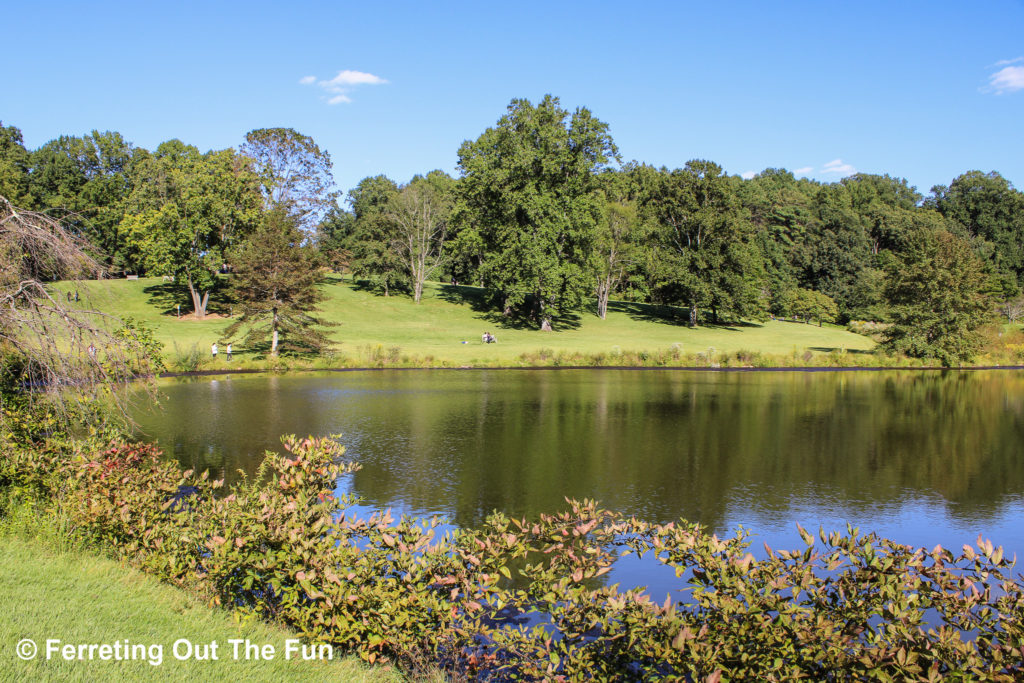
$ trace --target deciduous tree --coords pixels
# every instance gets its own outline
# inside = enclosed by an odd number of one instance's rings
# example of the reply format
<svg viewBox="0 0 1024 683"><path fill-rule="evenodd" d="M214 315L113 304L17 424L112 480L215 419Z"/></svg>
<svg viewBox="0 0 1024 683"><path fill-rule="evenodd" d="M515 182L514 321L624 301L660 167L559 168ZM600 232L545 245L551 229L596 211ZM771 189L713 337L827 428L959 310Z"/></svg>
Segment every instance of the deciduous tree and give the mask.
<svg viewBox="0 0 1024 683"><path fill-rule="evenodd" d="M248 133L240 151L253 160L262 180L263 190L267 208L283 208L295 217L299 227L312 233L320 220L335 203L337 198L332 173L332 163L328 151L320 149L313 139L290 128L255 129Z"/></svg>
<svg viewBox="0 0 1024 683"><path fill-rule="evenodd" d="M196 148L176 141L161 144L153 156L137 165L133 193L128 202L128 212L121 227L131 247L135 249L144 268L152 275L173 275L186 283L197 319L205 316L210 294L216 283L216 275L225 262L225 250L245 236L258 221L261 203L256 178L247 159L237 155L230 149L202 154Z"/></svg>
<svg viewBox="0 0 1024 683"><path fill-rule="evenodd" d="M765 275L763 257L754 239L755 231L740 205L728 178L716 163L694 159L682 169L662 173L658 194L654 198L654 210L659 226L655 233L656 248L653 254L655 278L663 300L682 304L689 308L691 327L699 324L701 310L710 309L715 323L721 315L760 319L766 316L767 302L764 293Z"/></svg>
<svg viewBox="0 0 1024 683"><path fill-rule="evenodd" d="M351 268L353 255L355 222L355 215L350 211L336 205L329 210L322 221L318 224L316 232L315 243L325 263L338 272L345 272Z"/></svg>
<svg viewBox="0 0 1024 683"><path fill-rule="evenodd" d="M388 297L392 291L408 291L410 287L410 275L408 263L397 249L394 226L389 214L399 190L397 185L387 177L381 175L363 179L349 194L354 216L352 242L352 269L354 277L367 281L372 289Z"/></svg>
<svg viewBox="0 0 1024 683"><path fill-rule="evenodd" d="M940 186L933 189L934 197L931 203L946 217L963 226L971 236L979 237L994 245L992 260L997 270L1014 274L1018 285L1024 285L1024 195L997 172L984 173L975 170L965 173L953 180L948 188Z"/></svg>
<svg viewBox="0 0 1024 683"><path fill-rule="evenodd" d="M635 167L631 166L625 171L606 171L600 175L603 199L603 213L596 226L593 266L596 281L597 311L599 317L605 320L610 297L630 276L643 260L648 233L639 212L638 199L639 187L634 177Z"/></svg>
<svg viewBox="0 0 1024 683"><path fill-rule="evenodd" d="M535 106L525 99L514 99L495 127L488 129L474 141L466 141L459 150L460 198L471 215L467 223L476 234L483 253L480 274L485 285L499 292L506 313L516 309L529 314L545 331L551 328L552 311L574 310L593 289L588 270L594 243L594 231L602 213L595 174L618 155L606 124L595 118L587 108L579 108L571 115L549 94Z"/></svg>
<svg viewBox="0 0 1024 683"><path fill-rule="evenodd" d="M33 394L46 393L57 397L60 391L72 385L89 395L107 394L109 380L123 380L133 374L153 372L160 360L137 326L127 324L114 316L72 303L52 286L56 279L96 278L103 271L100 265L89 253L89 245L49 216L17 208L0 195L0 425L4 424L13 404L17 405ZM45 430L45 425L33 425L31 431ZM63 410L56 410L56 417L68 416ZM53 403L59 408L64 405L59 399ZM0 430L1 442L7 430Z"/></svg>
<svg viewBox="0 0 1024 683"><path fill-rule="evenodd" d="M405 261L411 278L414 300L417 304L421 300L424 282L439 271L446 261L445 244L448 237L452 208L454 181L443 171L434 171L424 176L417 176L390 197L386 217L393 227L392 249Z"/></svg>
<svg viewBox="0 0 1024 683"><path fill-rule="evenodd" d="M23 206L30 204L28 193L29 187L30 154L24 146L21 130L13 126L4 126L0 121L0 196L8 197L11 202Z"/></svg>
<svg viewBox="0 0 1024 683"><path fill-rule="evenodd" d="M801 319L806 323L817 321L820 328L824 322L834 322L838 315L838 309L834 301L825 294L812 290L793 288L780 293L776 300L776 310L779 315Z"/></svg>

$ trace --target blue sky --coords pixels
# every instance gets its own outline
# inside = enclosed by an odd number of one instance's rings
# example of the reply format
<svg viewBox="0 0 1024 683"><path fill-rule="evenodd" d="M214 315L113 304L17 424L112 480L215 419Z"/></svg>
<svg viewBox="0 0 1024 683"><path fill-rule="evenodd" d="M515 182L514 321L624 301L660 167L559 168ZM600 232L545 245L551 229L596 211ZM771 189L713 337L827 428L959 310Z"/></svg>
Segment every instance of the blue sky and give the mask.
<svg viewBox="0 0 1024 683"><path fill-rule="evenodd" d="M856 171L902 176L924 193L970 169L997 170L1021 188L1024 179L1024 2L1004 0L981 2L796 2L644 3L548 2L464 3L229 3L17 3L4 9L6 66L0 93L0 121L21 128L30 149L62 134L80 135L95 129L120 131L129 140L147 149L175 136L204 150L239 146L247 131L261 127L291 127L312 137L332 155L338 186L347 191L365 176L383 173L399 182L437 167L454 173L459 145L495 123L513 96L536 100L551 92L569 109L584 105L608 125L623 157L675 168L694 158L712 159L735 175L781 166L825 181Z"/></svg>

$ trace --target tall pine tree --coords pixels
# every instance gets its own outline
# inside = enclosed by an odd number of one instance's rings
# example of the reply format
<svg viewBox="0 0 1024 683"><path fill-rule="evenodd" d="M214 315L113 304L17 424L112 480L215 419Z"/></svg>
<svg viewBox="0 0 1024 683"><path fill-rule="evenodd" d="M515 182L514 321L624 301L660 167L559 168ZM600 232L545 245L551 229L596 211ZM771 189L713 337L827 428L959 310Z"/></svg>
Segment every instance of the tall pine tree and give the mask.
<svg viewBox="0 0 1024 683"><path fill-rule="evenodd" d="M280 207L269 211L260 227L230 256L234 272L230 290L241 306L241 316L226 329L225 337L229 339L245 329L242 343L251 348L269 344L269 356L276 357L281 349L293 351L321 351L329 347L330 342L322 328L330 324L314 315L322 295L318 287L321 275L315 254L311 249L302 246L303 234L298 228L296 218Z"/></svg>

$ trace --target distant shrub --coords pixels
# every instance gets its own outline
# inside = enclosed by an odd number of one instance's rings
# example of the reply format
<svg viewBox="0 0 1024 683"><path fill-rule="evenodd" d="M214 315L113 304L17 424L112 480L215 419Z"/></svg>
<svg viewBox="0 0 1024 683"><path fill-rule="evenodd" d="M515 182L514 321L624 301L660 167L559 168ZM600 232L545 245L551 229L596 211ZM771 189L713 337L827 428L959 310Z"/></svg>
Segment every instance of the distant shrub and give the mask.
<svg viewBox="0 0 1024 683"><path fill-rule="evenodd" d="M754 366L759 361L762 354L758 351L740 350L734 353L735 361L742 366Z"/></svg>
<svg viewBox="0 0 1024 683"><path fill-rule="evenodd" d="M848 322L846 327L848 331L871 338L876 341L882 341L884 331L891 327L891 323L884 323L880 322L852 320Z"/></svg>
<svg viewBox="0 0 1024 683"><path fill-rule="evenodd" d="M200 348L198 344L193 344L185 349L180 349L176 342L173 345L173 355L171 359L171 366L175 371L184 373L200 371L209 359L208 352Z"/></svg>
<svg viewBox="0 0 1024 683"><path fill-rule="evenodd" d="M394 346L386 347L382 344L376 344L374 345L364 345L361 349L364 356L371 365L378 367L382 367L386 365L398 365L403 362L402 350L400 346ZM409 365L409 358L404 358L405 364Z"/></svg>

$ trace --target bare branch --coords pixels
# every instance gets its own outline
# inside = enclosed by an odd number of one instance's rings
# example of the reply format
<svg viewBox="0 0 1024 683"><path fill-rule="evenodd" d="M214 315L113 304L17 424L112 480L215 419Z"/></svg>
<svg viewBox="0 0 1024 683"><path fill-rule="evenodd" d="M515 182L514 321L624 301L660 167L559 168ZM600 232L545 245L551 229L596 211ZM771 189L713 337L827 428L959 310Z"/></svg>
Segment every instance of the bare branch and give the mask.
<svg viewBox="0 0 1024 683"><path fill-rule="evenodd" d="M57 221L44 214L16 209L6 198L0 196L0 364L16 368L20 390L30 396L46 394L57 399L54 404L62 414L65 406L61 390L71 385L91 395L107 394L110 382L123 380L148 369L137 334L121 320L83 305L76 282L82 279L101 277L103 268L89 254L89 245L68 231Z"/></svg>

